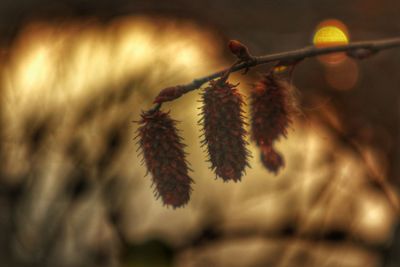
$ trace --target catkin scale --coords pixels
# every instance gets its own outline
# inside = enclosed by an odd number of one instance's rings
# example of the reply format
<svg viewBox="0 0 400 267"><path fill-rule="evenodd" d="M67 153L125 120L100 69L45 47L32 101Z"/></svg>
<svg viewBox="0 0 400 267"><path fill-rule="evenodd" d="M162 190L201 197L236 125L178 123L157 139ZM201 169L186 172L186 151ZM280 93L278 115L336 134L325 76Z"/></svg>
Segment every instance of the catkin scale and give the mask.
<svg viewBox="0 0 400 267"><path fill-rule="evenodd" d="M150 112L141 114L140 126L138 130L139 144L139 148L143 155L143 159L148 171L152 176L152 180L155 187L155 193L157 197L161 197L164 204L172 206L175 208L183 206L189 201L190 197L192 180L188 174L189 170L188 164L185 159L184 144L175 127L176 121L172 120L168 113L157 110Z"/></svg>
<svg viewBox="0 0 400 267"><path fill-rule="evenodd" d="M277 173L280 168L283 167L284 163L283 157L273 148L273 143L281 138L287 136L287 130L291 122L290 116L294 111L292 100L290 93L290 87L288 83L275 76L273 72L269 72L258 82L256 83L251 92L250 98L251 106L251 137L260 148L261 150L261 160L265 167L273 173Z"/></svg>
<svg viewBox="0 0 400 267"><path fill-rule="evenodd" d="M203 104L201 114L203 118L199 121L202 125L203 135L204 139L202 141L203 146L206 146L211 166L215 173L225 181L233 180L234 181L240 181L243 174L248 163L249 152L246 147L247 143L245 139L246 132L243 111L243 107L244 103L243 98L235 86L226 82L220 80L218 81L211 81L209 86L202 95L202 100Z"/></svg>

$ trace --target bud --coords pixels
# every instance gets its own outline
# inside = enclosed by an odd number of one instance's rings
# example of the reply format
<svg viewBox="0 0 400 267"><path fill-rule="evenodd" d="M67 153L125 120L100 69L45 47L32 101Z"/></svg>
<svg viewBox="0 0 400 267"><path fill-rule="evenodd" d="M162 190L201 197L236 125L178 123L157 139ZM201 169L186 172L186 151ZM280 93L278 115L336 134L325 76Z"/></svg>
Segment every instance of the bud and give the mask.
<svg viewBox="0 0 400 267"><path fill-rule="evenodd" d="M168 87L162 90L158 95L153 102L154 103L161 103L174 100L174 99L178 98L184 94L185 92L183 87L181 86L176 86L172 87Z"/></svg>
<svg viewBox="0 0 400 267"><path fill-rule="evenodd" d="M245 45L240 42L236 40L230 40L228 44L228 47L233 54L239 59L243 61L246 61L251 59L251 56L248 49Z"/></svg>
<svg viewBox="0 0 400 267"><path fill-rule="evenodd" d="M243 98L235 86L226 82L219 81L210 81L210 86L206 88L202 96L203 105L202 108L202 119L198 122L202 123L204 138L202 141L203 145L207 147L208 154L211 167L215 172L217 176L221 177L225 181L231 180L235 181L240 181L246 166L249 166L248 162L249 152L246 148L247 142L244 140L247 133L244 128L245 122L242 108L244 104Z"/></svg>
<svg viewBox="0 0 400 267"><path fill-rule="evenodd" d="M153 182L155 186L155 193L157 198L161 197L164 204L173 206L174 208L183 206L189 201L190 197L192 180L188 174L189 167L185 158L184 145L175 127L176 121L172 120L168 113L167 113L158 110L141 114L140 126L138 130L139 143L139 148L143 155L143 159L147 167L148 172L151 173Z"/></svg>

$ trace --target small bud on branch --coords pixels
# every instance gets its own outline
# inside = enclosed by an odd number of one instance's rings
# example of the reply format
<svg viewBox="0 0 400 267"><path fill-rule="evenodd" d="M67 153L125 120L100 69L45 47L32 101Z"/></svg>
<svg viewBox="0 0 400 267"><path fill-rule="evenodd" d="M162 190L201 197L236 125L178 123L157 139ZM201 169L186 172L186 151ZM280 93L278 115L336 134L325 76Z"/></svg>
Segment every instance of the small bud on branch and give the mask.
<svg viewBox="0 0 400 267"><path fill-rule="evenodd" d="M352 49L347 51L346 54L350 57L361 60L364 59L365 59L378 53L378 50L365 48L360 48L358 49Z"/></svg>
<svg viewBox="0 0 400 267"><path fill-rule="evenodd" d="M252 57L249 52L248 48L243 44L240 42L236 40L230 40L228 44L228 46L230 50L239 60L244 62L249 61L253 58Z"/></svg>
<svg viewBox="0 0 400 267"><path fill-rule="evenodd" d="M155 99L153 103L161 103L174 100L174 99L178 98L185 93L185 91L183 87L179 86L173 86L175 87L170 87L163 89Z"/></svg>

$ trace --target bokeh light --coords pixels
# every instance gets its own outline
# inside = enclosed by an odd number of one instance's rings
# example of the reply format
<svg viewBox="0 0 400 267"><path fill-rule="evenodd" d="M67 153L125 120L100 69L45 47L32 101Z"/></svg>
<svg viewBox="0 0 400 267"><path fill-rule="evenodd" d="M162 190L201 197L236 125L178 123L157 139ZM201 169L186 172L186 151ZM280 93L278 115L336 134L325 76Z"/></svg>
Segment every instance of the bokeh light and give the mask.
<svg viewBox="0 0 400 267"><path fill-rule="evenodd" d="M328 19L330 20L325 20L320 23L316 28L315 32L313 36L313 44L317 47L325 47L334 46L345 45L349 43L349 33L347 28L345 24L338 20L334 19ZM337 64L345 60L346 56L344 53L336 53L318 57L320 61L325 64Z"/></svg>
<svg viewBox="0 0 400 267"><path fill-rule="evenodd" d="M315 46L320 47L336 45L347 44L349 41L349 34L346 25L338 20L331 19L329 20L325 20L318 25L315 33L313 38L313 42Z"/></svg>
<svg viewBox="0 0 400 267"><path fill-rule="evenodd" d="M287 66L283 65L279 65L275 67L274 66L273 71L276 73L280 73L285 72L288 68Z"/></svg>
<svg viewBox="0 0 400 267"><path fill-rule="evenodd" d="M325 78L330 87L337 90L348 90L352 88L357 84L359 77L359 70L356 62L348 57L343 51L338 53L335 53L319 56L318 59L323 65L325 69ZM314 46L320 48L344 45L348 44L350 37L348 29L344 23L336 19L327 19L318 24L313 35L313 42Z"/></svg>

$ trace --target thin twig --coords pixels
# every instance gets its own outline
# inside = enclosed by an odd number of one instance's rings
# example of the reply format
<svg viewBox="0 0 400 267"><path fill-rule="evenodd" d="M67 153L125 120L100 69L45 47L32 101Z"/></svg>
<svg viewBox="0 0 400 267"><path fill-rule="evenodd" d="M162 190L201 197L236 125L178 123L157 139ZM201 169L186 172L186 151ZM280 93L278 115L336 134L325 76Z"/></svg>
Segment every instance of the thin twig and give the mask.
<svg viewBox="0 0 400 267"><path fill-rule="evenodd" d="M235 72L271 62L278 62L279 65L286 65L299 62L304 59L321 55L339 52L347 52L348 56L360 59L368 57L382 50L400 46L400 37L396 38L355 42L345 45L317 48L319 47L311 46L305 47L301 49L279 53L252 57L250 61L245 61L232 67L217 72L204 77L195 79L190 83L178 86L183 93L179 96L200 88L204 84L210 81L221 77L230 69L230 72ZM157 103L148 111L153 111L157 110L161 107L161 103Z"/></svg>

